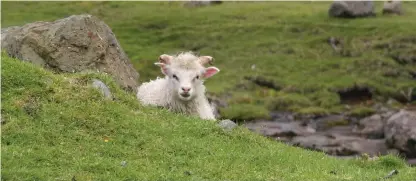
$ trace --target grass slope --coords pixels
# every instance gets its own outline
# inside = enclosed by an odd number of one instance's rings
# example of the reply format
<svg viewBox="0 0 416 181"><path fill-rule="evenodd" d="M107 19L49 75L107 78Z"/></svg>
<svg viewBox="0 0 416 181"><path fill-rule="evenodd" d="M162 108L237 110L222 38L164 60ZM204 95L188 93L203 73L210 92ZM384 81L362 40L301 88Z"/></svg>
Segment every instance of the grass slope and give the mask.
<svg viewBox="0 0 416 181"><path fill-rule="evenodd" d="M153 65L160 54L186 50L194 50L206 55L210 55L217 59L216 64L222 72L206 82L210 93L219 97L227 93L231 94L227 100L230 106L222 111L224 117L239 119L253 119L253 111L246 110L256 110L254 117L268 117L268 110L284 109L307 114L321 114L334 112L347 111L343 105L337 91L356 85L369 88L372 92L376 101L385 101L389 98L404 99L400 91L406 91L411 87L415 87L416 64L409 61L399 62L392 59L396 55L415 57L415 28L416 2L404 2L405 16L380 16L382 2L375 2L378 16L374 18L366 18L350 20L328 18L327 10L331 2L225 2L218 6L190 9L181 7L180 2L2 2L2 27L20 25L36 21L51 21L75 14L87 13L95 15L110 25L124 49L141 75L141 81L147 81L160 75L159 69ZM276 90L258 86L243 78L247 76L262 76L265 80L275 84ZM326 41L332 36L343 41L343 50L337 54ZM354 112L371 112L364 104L350 111ZM250 69L255 64L255 70Z"/></svg>
<svg viewBox="0 0 416 181"><path fill-rule="evenodd" d="M134 95L127 94L119 89L111 78L105 75L91 74L65 74L57 75L28 63L13 59L2 53L1 76L2 120L1 177L3 181L42 180L105 180L288 180L317 180L321 181L328 180L375 180L384 176L393 169L398 169L399 173L390 180L410 181L416 177L416 170L406 166L402 160L392 156L385 156L375 161L360 160L338 160L321 153L288 146L255 134L241 126L231 132L223 132L215 123L171 113L162 109L141 106L135 99ZM113 101L105 100L99 92L90 86L92 78L99 78L109 85L116 99ZM125 167L121 166L121 161L127 161Z"/></svg>

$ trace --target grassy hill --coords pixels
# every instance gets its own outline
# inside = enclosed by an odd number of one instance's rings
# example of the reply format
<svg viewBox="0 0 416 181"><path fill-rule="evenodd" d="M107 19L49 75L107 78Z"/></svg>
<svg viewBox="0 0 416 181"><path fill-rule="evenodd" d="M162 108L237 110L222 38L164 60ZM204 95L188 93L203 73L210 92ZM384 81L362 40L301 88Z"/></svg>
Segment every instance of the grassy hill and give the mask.
<svg viewBox="0 0 416 181"><path fill-rule="evenodd" d="M238 119L248 119L268 116L268 111L276 109L315 114L345 111L343 98L339 92L355 86L370 90L373 100L384 102L391 97L404 102L400 91L416 86L414 75L416 66L410 57L415 55L415 27L416 3L405 2L406 15L402 16L388 16L350 20L328 18L326 11L331 2L226 2L221 5L194 9L182 8L178 2L86 2L2 2L1 27L21 25L35 21L51 21L75 14L87 13L97 16L110 26L141 76L140 81L146 81L160 75L159 69L153 65L159 55L184 50L193 50L216 58L215 66L221 69L220 73L206 82L210 93L219 97L226 97L230 106L222 110L223 116ZM2 54L1 67L2 169L1 174L2 180L68 180L72 178L79 180L293 180L376 180L384 176L394 168L400 172L389 180L413 180L416 176L416 170L405 166L403 161L392 156L385 156L375 161L363 160L341 160L329 157L324 154L287 146L260 136L240 127L232 132L223 132L216 124L154 108L141 106L132 95L122 92L108 76L93 74L69 74L55 75L38 67L9 58ZM99 92L89 86L92 78L99 78L110 86L117 99L113 101L104 100ZM328 43L330 37L338 38L344 48L338 52L334 51ZM260 86L247 79L263 80L269 87ZM358 107L349 111L358 112L368 105L360 104L363 100L358 100ZM378 11L382 2L376 2ZM127 161L123 167L121 161Z"/></svg>
<svg viewBox="0 0 416 181"><path fill-rule="evenodd" d="M392 156L385 156L375 161L362 159L342 160L326 156L324 153L310 151L288 146L255 134L241 126L231 132L222 131L215 123L171 113L165 110L141 106L134 97L121 91L107 75L90 74L68 75L70 74L55 75L31 64L10 58L3 54L1 67L2 87L2 132L1 177L3 181L22 180L87 180L288 180L320 180L376 180L384 176L393 169L398 169L399 173L390 180L410 181L416 177L416 170L406 166L402 160ZM90 86L92 78L99 78L109 85L117 100L113 101L105 100L99 91Z"/></svg>
<svg viewBox="0 0 416 181"><path fill-rule="evenodd" d="M35 21L51 21L75 14L87 13L97 16L110 25L124 49L141 75L140 81L147 81L161 75L159 69L153 65L160 54L186 50L193 50L216 58L215 65L221 69L220 73L207 82L209 93L220 98L226 98L230 106L221 110L224 117L238 119L246 119L268 117L268 110L288 110L300 113L315 114L335 113L345 111L360 112L363 107L370 107L363 103L370 99L374 102L385 102L391 97L405 104L406 100L401 91L407 92L408 88L416 86L416 65L412 58L415 54L416 3L403 1L406 12L404 16L381 16L382 2L376 2L377 17L358 19L336 19L328 17L327 10L331 2L224 2L222 5L191 9L182 7L180 2L6 2L2 2L2 26L21 25ZM340 50L335 51L327 41L332 37L339 41ZM356 88L360 89L357 94L349 97L343 91ZM348 99L353 99L356 106L349 110L345 108L344 103L352 102ZM250 79L260 80L268 86L259 86ZM256 110L251 113L245 110Z"/></svg>

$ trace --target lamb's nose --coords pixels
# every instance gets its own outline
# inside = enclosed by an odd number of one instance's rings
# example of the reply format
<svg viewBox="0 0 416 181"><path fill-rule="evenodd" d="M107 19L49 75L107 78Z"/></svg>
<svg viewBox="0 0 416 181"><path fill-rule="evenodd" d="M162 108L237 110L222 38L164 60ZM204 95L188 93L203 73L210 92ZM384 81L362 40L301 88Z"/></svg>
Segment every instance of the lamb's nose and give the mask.
<svg viewBox="0 0 416 181"><path fill-rule="evenodd" d="M182 90L185 92L189 92L191 88L186 87L182 87Z"/></svg>

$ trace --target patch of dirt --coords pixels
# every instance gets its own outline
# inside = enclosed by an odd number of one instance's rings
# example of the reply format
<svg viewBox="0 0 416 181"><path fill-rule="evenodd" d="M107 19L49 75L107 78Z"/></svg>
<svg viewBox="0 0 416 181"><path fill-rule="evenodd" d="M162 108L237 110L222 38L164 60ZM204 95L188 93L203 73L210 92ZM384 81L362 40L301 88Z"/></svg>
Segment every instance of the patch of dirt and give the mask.
<svg viewBox="0 0 416 181"><path fill-rule="evenodd" d="M30 97L27 101L26 99L24 106L23 104L23 109L26 113L27 114L32 117L36 117L38 112L39 112L40 108L40 103L39 105L38 101L36 97Z"/></svg>
<svg viewBox="0 0 416 181"><path fill-rule="evenodd" d="M341 56L346 57L358 57L362 55L363 54L359 52L355 52L349 49L344 46L344 40L335 37L331 37L327 39L327 41L334 51Z"/></svg>
<svg viewBox="0 0 416 181"><path fill-rule="evenodd" d="M160 22L156 22L158 23L151 23L144 25L143 26L144 29L153 30L162 30L168 28L168 24L166 23Z"/></svg>
<svg viewBox="0 0 416 181"><path fill-rule="evenodd" d="M373 95L371 91L368 87L361 87L354 85L356 86L342 90L340 90L336 93L338 93L342 104L355 104L365 102L372 100Z"/></svg>
<svg viewBox="0 0 416 181"><path fill-rule="evenodd" d="M416 71L409 71L410 76L414 79L416 79Z"/></svg>
<svg viewBox="0 0 416 181"><path fill-rule="evenodd" d="M273 81L272 80L268 80L265 78L261 76L254 77L246 76L245 75L244 79L251 81L256 84L263 87L270 88L276 90L277 90L277 91L282 89L282 87L278 85Z"/></svg>
<svg viewBox="0 0 416 181"><path fill-rule="evenodd" d="M412 64L416 64L416 55L407 55L396 53L398 54L391 54L390 57L398 63L402 65Z"/></svg>

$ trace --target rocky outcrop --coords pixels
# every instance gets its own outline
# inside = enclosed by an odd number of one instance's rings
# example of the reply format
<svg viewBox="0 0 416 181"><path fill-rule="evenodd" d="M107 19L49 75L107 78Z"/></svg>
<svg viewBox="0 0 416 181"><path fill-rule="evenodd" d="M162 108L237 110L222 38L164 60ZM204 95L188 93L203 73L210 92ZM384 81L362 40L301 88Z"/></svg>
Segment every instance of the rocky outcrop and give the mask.
<svg viewBox="0 0 416 181"><path fill-rule="evenodd" d="M334 17L349 18L366 17L371 16L375 16L374 8L374 4L373 1L334 1L331 5L328 11L329 16Z"/></svg>
<svg viewBox="0 0 416 181"><path fill-rule="evenodd" d="M402 154L409 162L409 164L415 165L416 151L416 112L409 110L398 110L379 106L377 113L367 117L361 118L340 114L328 115L315 118L305 118L293 116L293 113L278 111L271 112L272 120L256 120L242 124L250 130L257 133L291 145L314 150L323 151L329 155L340 156L356 156L366 154L373 156L391 154Z"/></svg>
<svg viewBox="0 0 416 181"><path fill-rule="evenodd" d="M110 74L120 86L127 90L135 91L138 84L139 73L133 67L129 59L121 47L110 27L96 17L89 15L74 15L66 18L57 20L52 22L44 22L42 21L30 23L19 27L16 26L7 28L1 30L1 46L10 56L42 66L53 70L56 72L69 72L98 71Z"/></svg>

